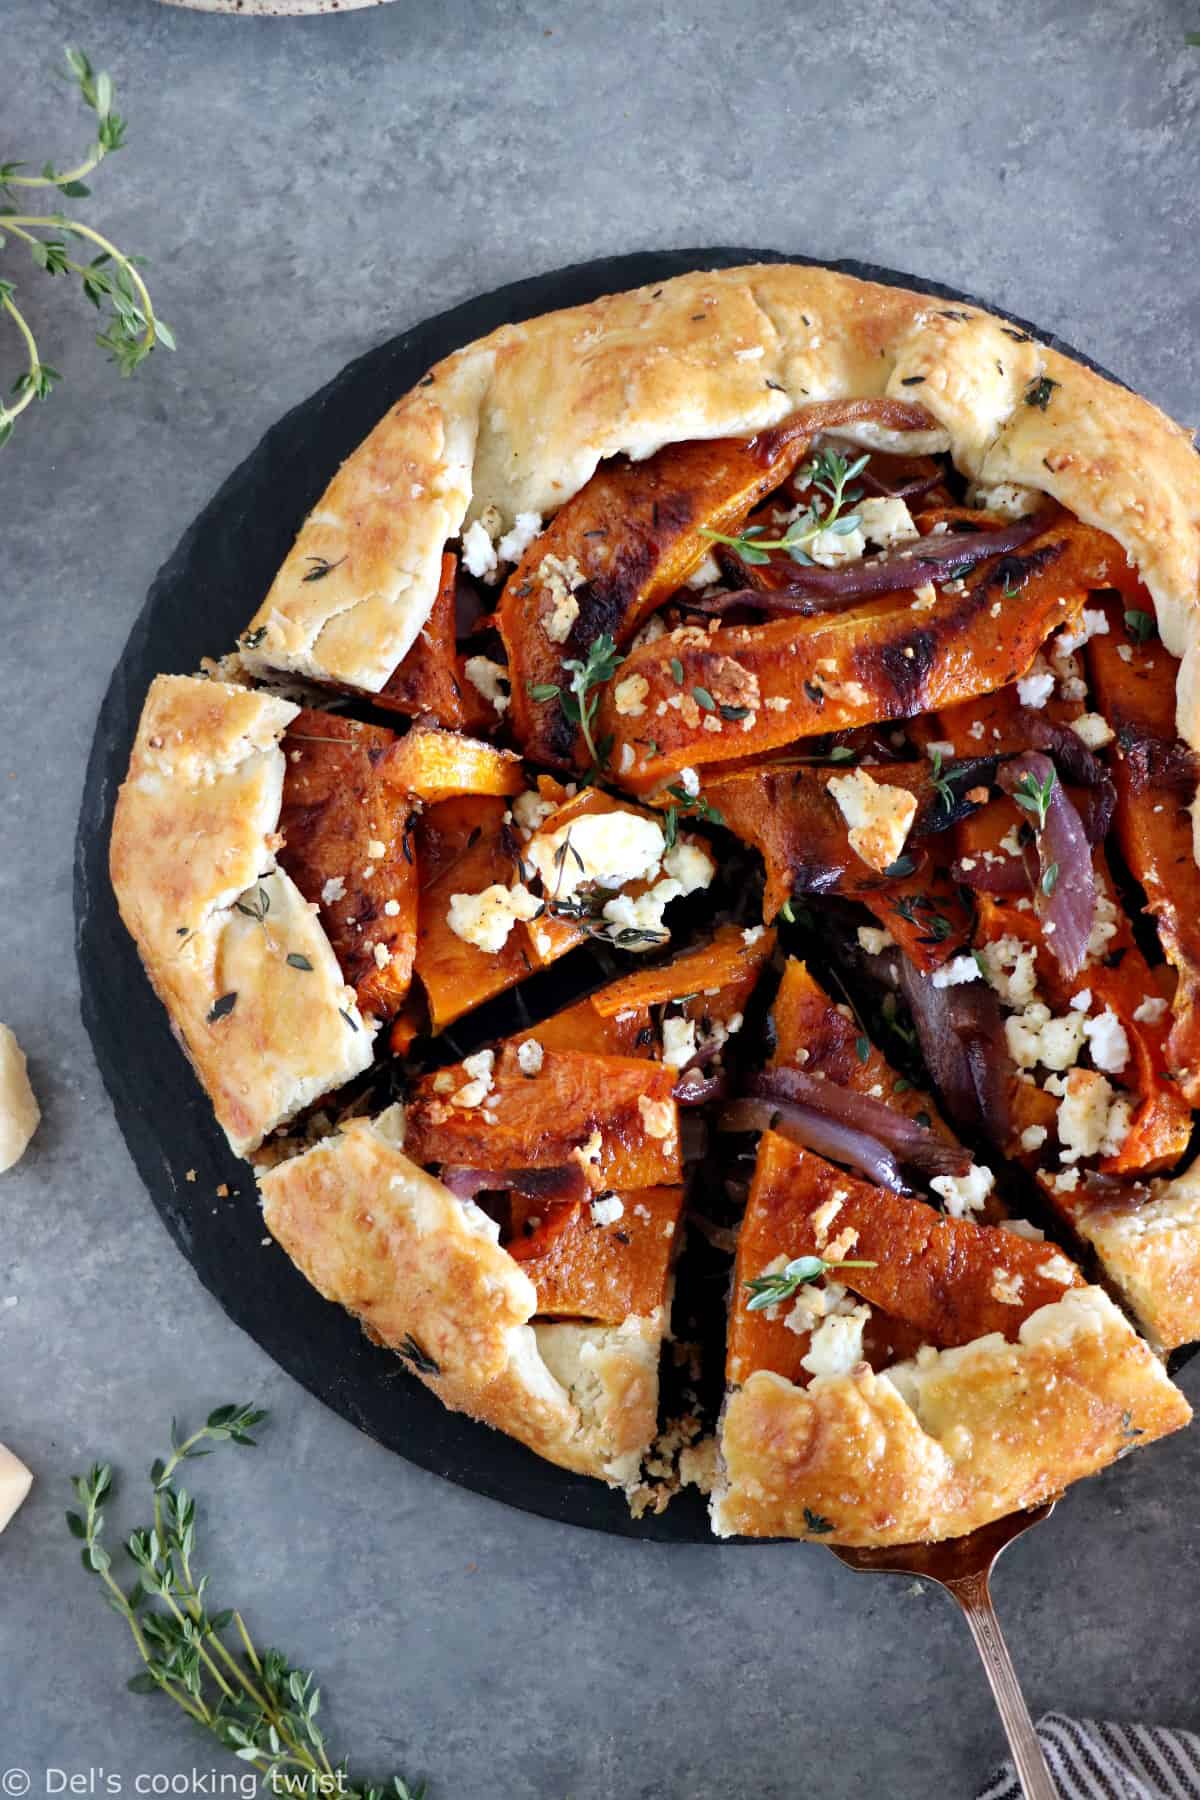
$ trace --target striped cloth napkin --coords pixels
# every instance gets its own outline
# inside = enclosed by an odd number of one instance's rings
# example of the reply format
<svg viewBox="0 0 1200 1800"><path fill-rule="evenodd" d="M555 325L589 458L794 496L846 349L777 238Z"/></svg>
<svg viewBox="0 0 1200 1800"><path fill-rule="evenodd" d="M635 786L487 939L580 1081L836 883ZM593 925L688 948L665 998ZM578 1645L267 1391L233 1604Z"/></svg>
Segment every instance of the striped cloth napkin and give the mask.
<svg viewBox="0 0 1200 1800"><path fill-rule="evenodd" d="M1073 1718L1051 1711L1038 1720L1037 1731L1052 1778L1063 1800L1200 1800L1200 1737L1188 1731ZM1005 1764L978 1795L976 1800L1022 1800L1022 1791L1012 1763Z"/></svg>

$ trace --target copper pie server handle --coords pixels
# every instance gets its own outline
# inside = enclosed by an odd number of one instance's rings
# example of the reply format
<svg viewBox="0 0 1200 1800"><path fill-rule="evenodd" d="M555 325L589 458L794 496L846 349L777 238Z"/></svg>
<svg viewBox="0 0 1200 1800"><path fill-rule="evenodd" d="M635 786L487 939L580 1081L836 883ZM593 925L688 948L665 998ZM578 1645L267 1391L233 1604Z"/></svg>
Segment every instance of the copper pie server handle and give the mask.
<svg viewBox="0 0 1200 1800"><path fill-rule="evenodd" d="M1004 1547L1027 1529L1048 1517L1056 1503L1053 1499L1038 1508L999 1519L964 1538L933 1544L880 1549L862 1549L828 1546L842 1562L855 1571L909 1574L936 1582L951 1594L961 1608L981 1658L1026 1800L1059 1800L991 1600L989 1575Z"/></svg>

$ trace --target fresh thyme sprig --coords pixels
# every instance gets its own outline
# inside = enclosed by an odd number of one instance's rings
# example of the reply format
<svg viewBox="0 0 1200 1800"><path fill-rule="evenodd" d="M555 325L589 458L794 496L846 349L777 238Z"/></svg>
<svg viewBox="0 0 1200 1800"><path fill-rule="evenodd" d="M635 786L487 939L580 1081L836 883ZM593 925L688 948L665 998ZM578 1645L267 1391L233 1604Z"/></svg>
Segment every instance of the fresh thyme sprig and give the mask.
<svg viewBox="0 0 1200 1800"><path fill-rule="evenodd" d="M125 376L132 374L158 343L174 350L173 334L156 314L142 273L143 259L127 255L93 228L67 218L60 209L43 215L23 212L17 206L18 190L48 188L66 198L85 199L91 193L83 178L109 154L124 147L126 123L114 109L112 83L108 73L95 71L83 51L67 47L65 77L75 83L86 107L96 116L96 142L78 164L61 172L48 162L39 175L22 174L23 162L0 161L0 250L9 236L26 246L35 265L49 275L76 275L86 298L102 313L109 308L105 326L96 339ZM10 439L15 421L35 399L45 400L62 376L42 359L32 331L15 298L13 282L0 278L0 306L22 338L28 364L12 386L13 402L0 406L0 447ZM85 263L69 255L72 239L96 252Z"/></svg>
<svg viewBox="0 0 1200 1800"><path fill-rule="evenodd" d="M851 504L861 496L857 490L846 493L847 485L861 473L870 458L865 454L851 464L835 450L825 449L816 453L804 471L802 479L817 491L802 514L793 520L782 537L772 540L762 537L763 526L747 526L741 534L729 536L703 527L702 535L732 548L745 563L755 565L768 563L770 550L786 550L797 563L812 564L807 548L824 530L843 537L859 527L859 514L842 514L842 505ZM817 495L823 495L827 503L823 512Z"/></svg>
<svg viewBox="0 0 1200 1800"><path fill-rule="evenodd" d="M952 783L943 773L943 759L941 750L935 748L931 758L931 784L940 797L946 813L952 812L957 798Z"/></svg>
<svg viewBox="0 0 1200 1800"><path fill-rule="evenodd" d="M609 634L600 634L590 647L585 660L571 659L565 661L562 668L572 677L566 689L556 683L529 683L528 691L536 702L542 703L557 699L564 717L581 730L592 764L592 773L602 768L612 745L597 745L593 739L591 729L600 701L598 689L607 683L624 660Z"/></svg>
<svg viewBox="0 0 1200 1800"><path fill-rule="evenodd" d="M793 1259L780 1271L750 1279L744 1284L753 1296L746 1305L749 1311L763 1310L772 1305L792 1299L801 1287L812 1283L827 1273L844 1269L877 1267L877 1262L868 1260L828 1261L816 1255L807 1255Z"/></svg>
<svg viewBox="0 0 1200 1800"><path fill-rule="evenodd" d="M664 816L665 847L669 851L675 847L678 839L679 818L681 813L687 814L700 822L723 827L726 821L720 810L712 806L702 794L691 795L681 784L671 784L667 790L676 803L667 807Z"/></svg>
<svg viewBox="0 0 1200 1800"><path fill-rule="evenodd" d="M1048 810L1056 782L1056 773L1052 769L1041 783L1030 771L1024 774L1011 795L1018 805L1037 816L1037 824L1039 829L1045 826Z"/></svg>
<svg viewBox="0 0 1200 1800"><path fill-rule="evenodd" d="M180 1439L173 1421L170 1456L152 1463L153 1524L131 1532L123 1547L138 1572L132 1587L125 1591L113 1573L112 1557L102 1540L106 1504L114 1493L111 1465L97 1464L73 1482L80 1510L66 1513L68 1528L81 1543L83 1567L100 1579L109 1605L128 1625L144 1668L126 1684L135 1694L164 1693L225 1748L260 1772L271 1792L281 1795L338 1795L340 1800L421 1800L425 1787L412 1788L397 1776L386 1787L350 1785L345 1760L332 1764L317 1719L321 1696L312 1673L294 1669L277 1649L257 1650L238 1610L212 1611L206 1597L209 1577L192 1573L196 1547L195 1499L174 1479L181 1463L210 1454L209 1446L224 1443L254 1446L253 1430L267 1418L266 1412L245 1404L217 1407L199 1429Z"/></svg>

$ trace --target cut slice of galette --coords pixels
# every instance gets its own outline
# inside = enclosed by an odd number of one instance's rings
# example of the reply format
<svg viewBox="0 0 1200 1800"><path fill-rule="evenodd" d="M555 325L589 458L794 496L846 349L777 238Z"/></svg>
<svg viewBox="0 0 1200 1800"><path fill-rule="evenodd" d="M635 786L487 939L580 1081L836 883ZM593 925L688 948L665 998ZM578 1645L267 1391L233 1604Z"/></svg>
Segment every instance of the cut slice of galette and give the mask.
<svg viewBox="0 0 1200 1800"><path fill-rule="evenodd" d="M880 1543L949 1536L1036 1500L1187 1420L1161 1355L1200 1336L1200 1186L1190 1152L1200 1081L1200 882L1194 831L1200 748L1200 464L1188 436L1145 401L977 307L781 264L692 275L501 329L429 370L334 475L230 657L198 677L160 676L150 692L113 825L112 873L123 916L233 1147L256 1159L269 1228L321 1293L346 1306L449 1404L646 1501L642 1470L662 1471L657 1368L678 1281L685 1341L711 1340L686 1402L698 1419L714 1393L723 1255L731 1256L725 1395L710 1458L716 1530Z"/></svg>

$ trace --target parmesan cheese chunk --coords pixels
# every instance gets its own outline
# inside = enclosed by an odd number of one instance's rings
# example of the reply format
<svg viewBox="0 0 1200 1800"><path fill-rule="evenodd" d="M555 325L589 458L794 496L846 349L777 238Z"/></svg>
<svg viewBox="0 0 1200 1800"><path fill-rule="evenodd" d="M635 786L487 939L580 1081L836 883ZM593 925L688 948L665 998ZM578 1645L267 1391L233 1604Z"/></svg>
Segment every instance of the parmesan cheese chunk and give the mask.
<svg viewBox="0 0 1200 1800"><path fill-rule="evenodd" d="M40 1121L40 1110L28 1078L26 1059L11 1028L0 1023L0 1173L16 1164L23 1155Z"/></svg>
<svg viewBox="0 0 1200 1800"><path fill-rule="evenodd" d="M5 1529L29 1493L33 1479L31 1471L6 1447L0 1443L0 1534Z"/></svg>

